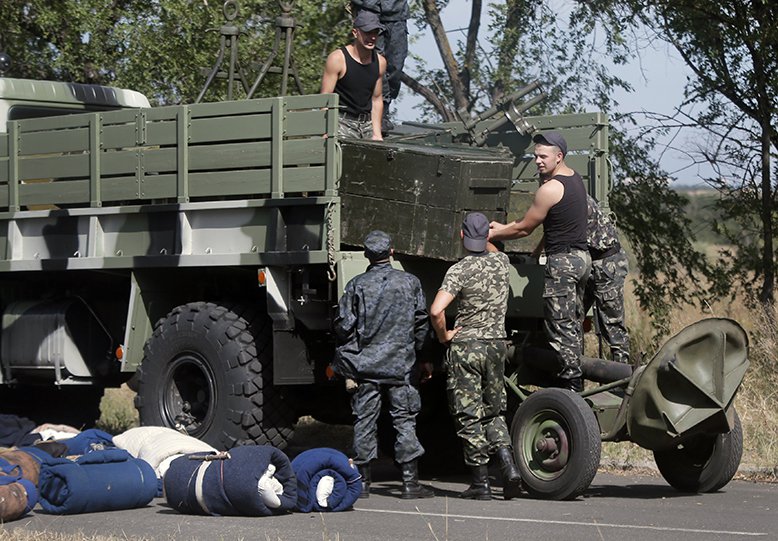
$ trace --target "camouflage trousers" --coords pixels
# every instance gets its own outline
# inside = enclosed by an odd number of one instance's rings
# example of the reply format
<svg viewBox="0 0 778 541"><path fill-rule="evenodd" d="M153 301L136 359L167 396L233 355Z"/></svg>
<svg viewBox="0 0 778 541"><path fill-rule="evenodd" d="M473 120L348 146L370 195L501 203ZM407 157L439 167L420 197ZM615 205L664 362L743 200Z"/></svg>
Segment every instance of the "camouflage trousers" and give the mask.
<svg viewBox="0 0 778 541"><path fill-rule="evenodd" d="M494 452L497 448L511 445L508 429L504 418L507 402L504 380L504 374L507 349L504 340L467 340L452 343L446 356L447 382L447 391L449 406L457 428L457 434L463 441L465 463L470 466L484 465L488 463L490 452Z"/></svg>
<svg viewBox="0 0 778 541"><path fill-rule="evenodd" d="M383 101L388 103L397 98L401 85L400 78L408 52L408 35L407 20L382 21L385 27L385 31L379 35L376 50L386 57L387 67L382 82Z"/></svg>
<svg viewBox="0 0 778 541"><path fill-rule="evenodd" d="M341 138L364 139L372 139L373 131L372 122L368 114L367 120L359 120L341 113L339 114L338 133L338 137Z"/></svg>
<svg viewBox="0 0 778 541"><path fill-rule="evenodd" d="M378 454L377 428L379 415L381 411L381 398L383 389L389 398L389 411L396 434L394 449L396 462L401 463L409 462L423 455L424 451L416 435L416 418L421 408L421 399L418 389L411 384L399 385L378 384L361 380L351 400L352 411L355 417L354 432L354 462L359 465L367 463L377 458Z"/></svg>
<svg viewBox="0 0 778 541"><path fill-rule="evenodd" d="M630 348L629 335L625 323L624 296L624 286L626 277L628 273L628 259L625 251L621 250L614 255L598 260L593 260L591 275L586 287L584 299L585 313L594 304L596 308L598 331L610 347L612 361L628 363Z"/></svg>
<svg viewBox="0 0 778 541"><path fill-rule="evenodd" d="M548 255L545 267L544 296L544 329L550 346L559 353L563 368L556 376L565 379L571 379L581 377L580 355L582 354L583 334L582 325L585 313L583 307L584 290L591 271L591 257L587 250L573 250L569 252L556 253Z"/></svg>

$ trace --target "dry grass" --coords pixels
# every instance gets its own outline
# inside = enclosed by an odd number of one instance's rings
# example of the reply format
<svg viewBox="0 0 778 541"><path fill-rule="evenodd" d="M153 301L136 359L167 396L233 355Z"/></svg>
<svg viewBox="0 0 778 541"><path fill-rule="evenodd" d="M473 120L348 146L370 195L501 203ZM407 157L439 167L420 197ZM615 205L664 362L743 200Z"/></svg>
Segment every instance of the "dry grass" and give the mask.
<svg viewBox="0 0 778 541"><path fill-rule="evenodd" d="M669 335L660 339L660 343L695 321L709 317L724 317L733 319L742 325L748 334L750 347L749 352L750 366L735 402L737 410L742 422L744 434L744 447L741 469L741 474L764 479L778 479L778 331L775 324L771 324L764 309L752 307L741 299L733 301L728 299L710 304L703 309L684 307L672 313ZM655 350L652 345L653 331L650 320L639 308L628 287L625 300L627 322L630 332L632 355L646 355L647 361ZM629 444L606 444L603 448L603 463L641 466L653 462L650 453Z"/></svg>

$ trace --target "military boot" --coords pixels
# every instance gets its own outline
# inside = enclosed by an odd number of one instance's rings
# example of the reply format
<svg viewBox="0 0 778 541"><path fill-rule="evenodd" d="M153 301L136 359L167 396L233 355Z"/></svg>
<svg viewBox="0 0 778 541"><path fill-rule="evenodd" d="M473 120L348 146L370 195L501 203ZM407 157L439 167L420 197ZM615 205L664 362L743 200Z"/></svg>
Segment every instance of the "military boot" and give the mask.
<svg viewBox="0 0 778 541"><path fill-rule="evenodd" d="M497 456L500 464L500 468L503 479L503 493L504 499L509 500L520 495L521 491L521 480L520 473L516 464L512 450L508 447L500 447L497 451Z"/></svg>
<svg viewBox="0 0 778 541"><path fill-rule="evenodd" d="M460 494L460 498L478 500L490 500L492 496L487 465L480 465L476 466L471 466L472 474L472 482L468 489L467 489Z"/></svg>
<svg viewBox="0 0 778 541"><path fill-rule="evenodd" d="M583 391L583 381L581 377L568 378L570 379L560 378L558 381L558 387L561 388L570 390L576 393L579 393Z"/></svg>
<svg viewBox="0 0 778 541"><path fill-rule="evenodd" d="M421 485L418 481L418 464L416 460L400 464L403 485L401 495L401 499L406 499L429 498L434 496L433 490L429 487Z"/></svg>
<svg viewBox="0 0 778 541"><path fill-rule="evenodd" d="M359 497L362 498L369 498L371 479L371 469L369 463L365 463L367 464L358 465L358 471L362 478L362 491Z"/></svg>

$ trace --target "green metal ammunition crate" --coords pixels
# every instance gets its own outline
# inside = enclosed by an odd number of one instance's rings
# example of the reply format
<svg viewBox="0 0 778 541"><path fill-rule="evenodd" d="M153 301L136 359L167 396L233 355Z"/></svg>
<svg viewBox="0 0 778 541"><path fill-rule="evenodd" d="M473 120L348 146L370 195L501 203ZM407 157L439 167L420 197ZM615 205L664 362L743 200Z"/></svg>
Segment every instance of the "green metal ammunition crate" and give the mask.
<svg viewBox="0 0 778 541"><path fill-rule="evenodd" d="M513 159L511 155L500 150L462 147L423 146L418 144L342 141L343 167L339 191L342 198L342 240L345 244L360 245L365 234L372 229L382 229L393 237L396 253L453 261L463 256L459 234L463 216L469 211L481 211L491 219L505 221L509 202Z"/></svg>

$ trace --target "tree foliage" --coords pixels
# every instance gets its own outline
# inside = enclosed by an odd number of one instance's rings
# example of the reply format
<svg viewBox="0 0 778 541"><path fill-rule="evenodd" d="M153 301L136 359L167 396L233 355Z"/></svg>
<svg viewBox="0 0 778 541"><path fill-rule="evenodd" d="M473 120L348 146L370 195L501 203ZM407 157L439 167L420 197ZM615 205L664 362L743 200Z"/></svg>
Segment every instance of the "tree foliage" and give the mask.
<svg viewBox="0 0 778 541"><path fill-rule="evenodd" d="M111 85L131 88L147 95L156 105L194 101L205 81L205 73L215 65L220 46L220 28L231 23L241 27L239 62L251 87L260 67L270 56L276 35L275 22L280 10L277 0L243 0L239 2L239 14L232 23L225 20L221 2L201 0L63 0L56 2L41 0L4 0L0 12L0 23L3 29L0 45L14 61L9 76ZM318 92L322 66L327 53L348 41L351 26L344 0L297 0L293 14L296 20L294 61L307 92ZM279 88L277 75L267 75L268 83L259 88L259 95L276 95ZM224 80L216 80L206 99L213 101L224 98L226 85ZM283 59L283 41L272 65L280 66Z"/></svg>
<svg viewBox="0 0 778 541"><path fill-rule="evenodd" d="M774 240L778 210L778 185L772 157L778 148L778 5L762 0L724 0L720 2L703 3L692 0L631 0L610 2L606 0L601 7L612 15L611 21L623 28L639 25L673 46L694 75L687 83L685 100L672 116L649 115L650 128L687 134L691 142L682 146L691 163L706 163L714 173L703 179L720 192L719 208L734 227L725 223L712 224L737 248L722 251L722 270L739 286L759 299L764 306L771 307L775 296L776 248Z"/></svg>

